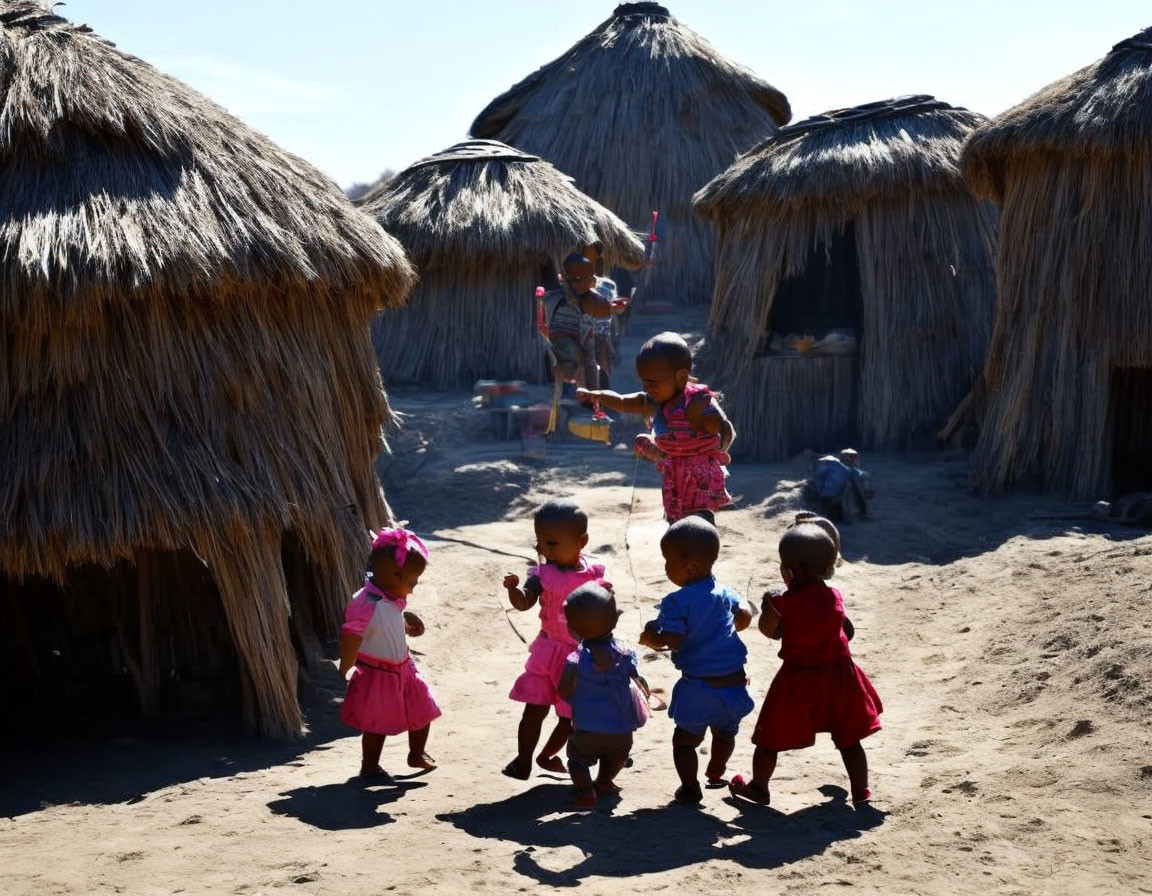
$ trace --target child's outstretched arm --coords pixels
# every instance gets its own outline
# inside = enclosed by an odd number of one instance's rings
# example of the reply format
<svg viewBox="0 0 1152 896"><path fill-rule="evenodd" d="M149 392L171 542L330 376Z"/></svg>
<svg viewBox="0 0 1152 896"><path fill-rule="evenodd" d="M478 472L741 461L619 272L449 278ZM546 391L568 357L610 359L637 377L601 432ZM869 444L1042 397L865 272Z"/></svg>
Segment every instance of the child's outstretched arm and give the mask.
<svg viewBox="0 0 1152 896"><path fill-rule="evenodd" d="M654 412L654 408L645 392L632 393L623 395L609 390L590 390L583 388L578 388L576 394L577 400L594 400L609 408L622 412L649 415Z"/></svg>
<svg viewBox="0 0 1152 896"><path fill-rule="evenodd" d="M557 693L562 700L569 701L576 692L578 683L577 674L578 667L576 663L568 662L565 667L557 686Z"/></svg>
<svg viewBox="0 0 1152 896"><path fill-rule="evenodd" d="M680 647L685 637L684 633L676 633L663 630L659 624L659 620L653 620L646 624L638 640L640 644L657 650L670 649L675 650Z"/></svg>
<svg viewBox="0 0 1152 896"><path fill-rule="evenodd" d="M538 578L530 575L522 590L519 586L520 581L517 575L510 573L505 576L503 583L511 604L517 611L524 611L533 607L537 602L543 590Z"/></svg>

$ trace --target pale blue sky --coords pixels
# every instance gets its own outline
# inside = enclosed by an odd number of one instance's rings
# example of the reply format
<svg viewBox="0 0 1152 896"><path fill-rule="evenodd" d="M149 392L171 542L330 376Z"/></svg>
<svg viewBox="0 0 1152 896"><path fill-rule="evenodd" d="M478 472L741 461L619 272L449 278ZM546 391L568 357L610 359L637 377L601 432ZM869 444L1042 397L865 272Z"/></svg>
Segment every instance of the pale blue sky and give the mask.
<svg viewBox="0 0 1152 896"><path fill-rule="evenodd" d="M308 159L342 184L373 179L383 168L398 168L464 137L473 117L494 96L571 45L611 13L615 2L558 3L551 0L489 0L485 2L332 0L308 3L288 0L71 0L59 11L205 93L286 148ZM826 109L911 93L927 93L990 115L1002 111L1046 84L1104 55L1114 43L1152 24L1152 10L1135 0L1049 0L938 2L907 0L821 0L742 2L735 0L666 0L671 12L732 60L750 67L788 95L797 119Z"/></svg>

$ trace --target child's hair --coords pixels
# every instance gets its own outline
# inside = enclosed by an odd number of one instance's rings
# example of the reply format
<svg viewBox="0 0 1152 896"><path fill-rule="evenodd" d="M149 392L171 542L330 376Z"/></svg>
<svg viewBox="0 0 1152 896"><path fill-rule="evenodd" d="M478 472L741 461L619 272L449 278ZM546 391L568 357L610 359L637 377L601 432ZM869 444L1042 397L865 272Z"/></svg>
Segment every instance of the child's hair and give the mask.
<svg viewBox="0 0 1152 896"><path fill-rule="evenodd" d="M671 332L664 332L651 337L641 348L636 359L637 365L650 361L660 361L667 364L673 370L686 370L691 371L693 363L692 353L686 341L678 334Z"/></svg>
<svg viewBox="0 0 1152 896"><path fill-rule="evenodd" d="M534 523L555 524L569 526L578 534L585 534L587 530L588 519L587 515L574 501L566 499L559 499L546 502L534 513Z"/></svg>
<svg viewBox="0 0 1152 896"><path fill-rule="evenodd" d="M586 639L603 637L613 631L620 615L611 587L607 582L599 581L585 583L570 593L565 600L564 611L570 625L580 629L580 634Z"/></svg>
<svg viewBox="0 0 1152 896"><path fill-rule="evenodd" d="M720 548L720 540L718 532L714 526L707 521L697 516L689 516L677 521L670 526L661 539L660 545L662 549L676 552L685 558L696 560L709 569L717 560Z"/></svg>
<svg viewBox="0 0 1152 896"><path fill-rule="evenodd" d="M418 536L403 527L383 528L374 537L368 562L369 570L379 557L390 556L397 568L403 568L409 556L415 553L425 564L429 555L428 549Z"/></svg>
<svg viewBox="0 0 1152 896"><path fill-rule="evenodd" d="M563 267L566 269L574 265L579 264L591 265L592 261L580 252L571 252L563 261Z"/></svg>
<svg viewBox="0 0 1152 896"><path fill-rule="evenodd" d="M825 579L830 575L835 563L837 552L834 540L824 528L813 522L802 522L786 530L779 544L779 549L781 565L792 572L793 576L798 579L820 578Z"/></svg>
<svg viewBox="0 0 1152 896"><path fill-rule="evenodd" d="M789 529L805 523L818 526L826 532L833 541L838 557L841 550L841 541L839 531L832 521L811 511L801 511L795 514L794 520Z"/></svg>

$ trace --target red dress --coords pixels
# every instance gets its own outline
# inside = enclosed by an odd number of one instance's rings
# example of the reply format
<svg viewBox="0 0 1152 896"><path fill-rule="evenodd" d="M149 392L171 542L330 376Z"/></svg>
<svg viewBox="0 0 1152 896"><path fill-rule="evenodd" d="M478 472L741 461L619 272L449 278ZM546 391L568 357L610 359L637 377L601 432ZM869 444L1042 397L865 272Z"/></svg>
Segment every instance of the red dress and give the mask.
<svg viewBox="0 0 1152 896"><path fill-rule="evenodd" d="M783 662L766 695L753 736L754 744L777 752L812 746L817 732L829 732L837 749L851 746L880 729L881 700L865 673L854 664L843 628L844 614L841 594L821 580L810 580L793 587L772 601L780 615L781 649L779 655Z"/></svg>

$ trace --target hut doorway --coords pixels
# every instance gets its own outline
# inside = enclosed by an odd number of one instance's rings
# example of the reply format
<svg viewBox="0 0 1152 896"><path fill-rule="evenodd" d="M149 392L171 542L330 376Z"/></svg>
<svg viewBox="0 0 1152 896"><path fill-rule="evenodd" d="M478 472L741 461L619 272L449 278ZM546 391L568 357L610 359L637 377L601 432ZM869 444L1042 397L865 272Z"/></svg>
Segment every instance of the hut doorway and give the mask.
<svg viewBox="0 0 1152 896"><path fill-rule="evenodd" d="M111 570L96 565L72 568L63 585L35 578L19 582L0 576L0 680L0 713L21 720L20 731L74 729L122 732L147 719L178 724L224 718L240 721L244 708L244 690L236 683L244 681L218 590L205 566L192 552L141 551L134 562L120 561Z"/></svg>
<svg viewBox="0 0 1152 896"><path fill-rule="evenodd" d="M1112 488L1116 496L1138 492L1152 491L1152 368L1113 368L1110 379L1110 413L1112 436Z"/></svg>
<svg viewBox="0 0 1152 896"><path fill-rule="evenodd" d="M818 240L810 251L803 272L787 278L780 284L771 311L770 330L779 337L791 334L802 337L809 336L817 340L817 345L832 333L855 339L860 330L861 292L854 227L850 221L843 229L835 233L830 241Z"/></svg>

